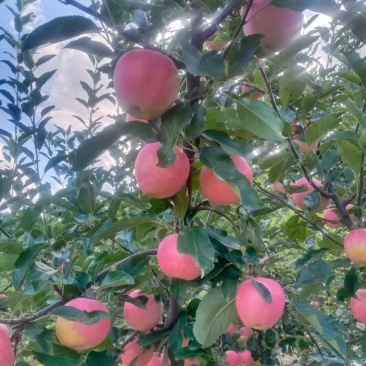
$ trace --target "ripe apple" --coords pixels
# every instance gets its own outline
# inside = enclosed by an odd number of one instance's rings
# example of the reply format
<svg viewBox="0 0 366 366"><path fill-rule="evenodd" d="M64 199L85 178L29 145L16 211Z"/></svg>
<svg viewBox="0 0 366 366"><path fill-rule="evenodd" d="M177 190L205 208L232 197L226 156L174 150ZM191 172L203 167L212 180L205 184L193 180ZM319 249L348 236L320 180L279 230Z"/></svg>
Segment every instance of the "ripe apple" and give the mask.
<svg viewBox="0 0 366 366"><path fill-rule="evenodd" d="M237 366L239 365L241 361L239 353L238 353L234 351L230 350L225 352L225 357L224 362L225 362L230 366Z"/></svg>
<svg viewBox="0 0 366 366"><path fill-rule="evenodd" d="M348 258L353 262L361 266L366 266L366 229L362 228L358 228L349 232L344 239L344 250Z"/></svg>
<svg viewBox="0 0 366 366"><path fill-rule="evenodd" d="M329 221L325 223L326 226L330 228L339 228L343 226L343 223L339 221L340 219L337 213L332 209L327 209L324 211L323 218L324 220L328 220ZM354 206L350 204L346 206L346 209L347 211L353 208ZM355 217L354 213L350 215L351 220L353 220Z"/></svg>
<svg viewBox="0 0 366 366"><path fill-rule="evenodd" d="M137 343L138 339L136 338L125 346L125 348L123 349L121 357L123 365L128 366L137 358L136 363L135 361L134 366L146 366L153 356L154 355L155 347L151 347L147 350L144 351L141 346Z"/></svg>
<svg viewBox="0 0 366 366"><path fill-rule="evenodd" d="M240 365L243 366L251 366L253 362L253 358L251 352L248 350L244 350L246 351L239 352L240 361L241 361Z"/></svg>
<svg viewBox="0 0 366 366"><path fill-rule="evenodd" d="M357 321L361 323L366 324L366 289L360 289L356 291L357 300L355 297L351 297L350 301L350 305L351 311L354 317Z"/></svg>
<svg viewBox="0 0 366 366"><path fill-rule="evenodd" d="M226 332L228 333L232 336L236 330L236 326L235 323L231 323L228 328Z"/></svg>
<svg viewBox="0 0 366 366"><path fill-rule="evenodd" d="M155 354L152 358L146 365L147 366L162 366L163 362L163 356L158 356L160 355ZM168 365L171 365L171 363L169 359L168 360Z"/></svg>
<svg viewBox="0 0 366 366"><path fill-rule="evenodd" d="M3 324L0 324L0 350L1 366L13 366L15 360L15 356L11 343L9 332L7 326Z"/></svg>
<svg viewBox="0 0 366 366"><path fill-rule="evenodd" d="M264 94L264 92L260 90L253 90L249 96L250 97L248 98L253 100L261 98ZM246 82L242 87L242 93L248 93L249 91L253 86L253 84L248 82Z"/></svg>
<svg viewBox="0 0 366 366"><path fill-rule="evenodd" d="M193 360L185 359L184 362L184 366L198 366L199 364L199 362L197 358Z"/></svg>
<svg viewBox="0 0 366 366"><path fill-rule="evenodd" d="M225 43L223 42L210 41L206 41L205 43L204 41L204 46L210 50L210 51L214 51L219 52L225 45Z"/></svg>
<svg viewBox="0 0 366 366"><path fill-rule="evenodd" d="M204 166L203 166L200 173L200 187L203 194L211 203L215 205L219 205L223 206L238 203L240 203L240 198L233 189L230 184L222 180L215 175L214 171ZM252 184L253 178L253 174L250 166L244 158L236 155L231 155L230 157L234 164L236 169L248 179Z"/></svg>
<svg viewBox="0 0 366 366"><path fill-rule="evenodd" d="M284 195L286 195L287 194L282 183L278 181L278 182L273 183L271 187L272 191L280 193Z"/></svg>
<svg viewBox="0 0 366 366"><path fill-rule="evenodd" d="M178 70L172 61L166 56L156 51L144 49L134 49L125 53L118 61L115 67L113 78L114 86L118 103L126 112L137 118L147 120L153 120L162 116L173 104L178 96L180 88L180 83Z"/></svg>
<svg viewBox="0 0 366 366"><path fill-rule="evenodd" d="M129 302L125 302L124 307L124 317L126 322L130 325L132 329L144 332L148 331L155 327L160 321L162 317L163 310L163 306L161 302L156 302L154 295L150 294L151 295L142 294L140 290L135 290L129 293L129 297L135 298L142 295L147 297L148 299L147 303L145 304L146 310L140 308Z"/></svg>
<svg viewBox="0 0 366 366"><path fill-rule="evenodd" d="M188 178L190 170L190 166L189 161L186 155L177 145L174 150L176 155L176 159L172 165L166 168L158 167L158 157L157 152L161 145L159 142L156 142L145 145L138 154L135 163L135 173L137 184L143 193L152 198L161 199L170 197L176 194L184 185Z"/></svg>
<svg viewBox="0 0 366 366"><path fill-rule="evenodd" d="M112 321L108 318L102 319L98 322L94 324L85 324L81 322L68 320L58 316L56 323L56 334L58 339L61 344L72 349L80 351L93 348L99 345L107 337L110 327ZM68 302L65 306L70 306L82 311L90 312L99 310L109 314L108 308L102 303L96 300L85 298L77 298Z"/></svg>
<svg viewBox="0 0 366 366"><path fill-rule="evenodd" d="M304 177L293 183L290 184L293 186L299 187L304 186L307 190L304 192L294 193L289 196L295 204L297 206L301 209L304 210L308 210L308 206L304 203L304 198L309 194L314 191L314 189L310 184L305 177ZM313 211L316 212L321 212L325 210L329 204L330 203L330 199L320 196L320 200L318 208ZM319 187L321 188L322 184L320 181L316 179L312 179L315 184Z"/></svg>
<svg viewBox="0 0 366 366"><path fill-rule="evenodd" d="M281 317L285 306L285 295L283 289L275 280L259 277L244 281L239 287L236 296L236 306L239 317L245 326L255 329L261 330L268 329L274 326ZM265 286L271 295L271 303L266 302L259 291L255 286L254 280Z"/></svg>
<svg viewBox="0 0 366 366"><path fill-rule="evenodd" d="M240 339L244 341L248 341L252 336L253 335L253 331L252 328L248 327L242 327L240 330Z"/></svg>
<svg viewBox="0 0 366 366"><path fill-rule="evenodd" d="M319 305L318 301L311 301L311 303L310 304L315 307L317 308Z"/></svg>
<svg viewBox="0 0 366 366"><path fill-rule="evenodd" d="M164 238L160 243L158 248L157 255L158 264L161 270L167 277L174 278L182 279L187 281L192 280L198 277L201 273L201 269L195 263L192 258L188 255L178 252L178 234L171 234Z"/></svg>
<svg viewBox="0 0 366 366"><path fill-rule="evenodd" d="M300 34L303 24L303 14L300 12L296 12L286 8L281 8L271 5L272 0L254 0L254 1L248 13L247 20L243 27L244 32L246 35L261 34L265 36L261 41L261 46L273 52L281 51L291 45Z"/></svg>
<svg viewBox="0 0 366 366"><path fill-rule="evenodd" d="M136 118L129 114L126 114L126 122L137 121L139 121L144 123L148 123L149 122L145 119L142 119Z"/></svg>
<svg viewBox="0 0 366 366"><path fill-rule="evenodd" d="M311 145L310 146L304 142L298 139L294 139L293 142L293 143L297 145L300 151L305 154L312 152L315 153L319 150L319 143L318 141Z"/></svg>

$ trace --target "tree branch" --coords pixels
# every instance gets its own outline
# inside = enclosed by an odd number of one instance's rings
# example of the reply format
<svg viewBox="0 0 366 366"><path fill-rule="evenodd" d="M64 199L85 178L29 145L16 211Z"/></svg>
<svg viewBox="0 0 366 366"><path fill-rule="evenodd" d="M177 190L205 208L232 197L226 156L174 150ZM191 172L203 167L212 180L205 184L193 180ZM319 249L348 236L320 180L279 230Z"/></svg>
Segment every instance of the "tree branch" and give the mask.
<svg viewBox="0 0 366 366"><path fill-rule="evenodd" d="M173 326L175 323L177 318L178 318L180 311L180 306L174 297L172 293L170 293L169 298L169 304L166 321L165 320L164 326L165 328L169 328Z"/></svg>
<svg viewBox="0 0 366 366"><path fill-rule="evenodd" d="M353 226L353 222L350 217L344 205L337 194L336 193L335 189L332 183L329 183L329 189L330 191L333 195L332 199L341 216L341 222L342 222L346 225L349 230L351 230Z"/></svg>

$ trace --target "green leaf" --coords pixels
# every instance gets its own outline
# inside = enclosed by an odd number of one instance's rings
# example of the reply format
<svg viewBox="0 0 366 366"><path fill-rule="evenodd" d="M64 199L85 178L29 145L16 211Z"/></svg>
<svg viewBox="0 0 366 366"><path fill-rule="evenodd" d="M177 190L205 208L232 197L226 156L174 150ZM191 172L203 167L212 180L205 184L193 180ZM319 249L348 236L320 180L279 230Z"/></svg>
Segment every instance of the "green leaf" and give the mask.
<svg viewBox="0 0 366 366"><path fill-rule="evenodd" d="M103 290L109 288L124 286L129 285L133 285L135 282L133 278L133 277L126 273L119 271L110 271L102 280L100 285L99 290Z"/></svg>
<svg viewBox="0 0 366 366"><path fill-rule="evenodd" d="M44 169L44 172L46 172L53 167L63 161L67 159L68 157L66 154L62 153L56 156L51 158L47 163Z"/></svg>
<svg viewBox="0 0 366 366"><path fill-rule="evenodd" d="M350 167L357 177L359 176L362 162L362 153L360 149L351 143L345 140L337 140L336 145L338 150L341 155L342 159L346 165ZM357 178L356 181L358 181Z"/></svg>
<svg viewBox="0 0 366 366"><path fill-rule="evenodd" d="M77 198L77 202L80 208L80 209L89 214L93 214L95 210L96 200L95 193L93 188L90 182L86 181L84 182L83 182L78 194Z"/></svg>
<svg viewBox="0 0 366 366"><path fill-rule="evenodd" d="M114 357L111 351L105 351L101 352L91 352L89 353L85 363L85 366L109 366L114 365L115 362Z"/></svg>
<svg viewBox="0 0 366 366"><path fill-rule="evenodd" d="M82 311L71 306L62 306L54 310L50 313L55 316L59 316L67 320L78 321L84 324L88 324L89 325L98 323L101 319L110 319L110 314L106 312L98 310L93 311L89 312L85 311Z"/></svg>
<svg viewBox="0 0 366 366"><path fill-rule="evenodd" d="M44 366L80 366L81 364L81 356L76 353L77 357L68 358L67 356L56 356L38 352L37 351L33 351L32 353L39 362Z"/></svg>
<svg viewBox="0 0 366 366"><path fill-rule="evenodd" d="M52 70L47 72L46 72L42 74L38 77L37 76L36 83L36 88L40 90L49 79L54 75L57 70Z"/></svg>
<svg viewBox="0 0 366 366"><path fill-rule="evenodd" d="M64 48L68 48L78 50L89 54L93 54L100 57L113 58L114 54L113 50L112 50L104 44L100 42L94 41L91 38L87 37L82 37L72 41L67 44Z"/></svg>
<svg viewBox="0 0 366 366"><path fill-rule="evenodd" d="M174 216L182 220L185 216L187 209L189 205L189 199L187 187L185 184L181 189L173 198L174 211Z"/></svg>
<svg viewBox="0 0 366 366"><path fill-rule="evenodd" d="M352 267L347 273L344 280L344 286L345 296L348 297L355 297L355 294L359 287L358 282L358 278L357 271L355 267Z"/></svg>
<svg viewBox="0 0 366 366"><path fill-rule="evenodd" d="M82 16L62 16L64 17L59 17L41 25L29 33L23 44L22 51L24 51L45 45L57 43L86 33L92 33L99 32L99 27L91 20Z"/></svg>
<svg viewBox="0 0 366 366"><path fill-rule="evenodd" d="M305 136L306 143L310 145L314 143L320 139L328 132L334 129L341 121L341 113L334 113L336 114L331 114L312 123L307 128Z"/></svg>
<svg viewBox="0 0 366 366"><path fill-rule="evenodd" d="M344 50L340 50L341 54L342 53L346 60L348 64L352 69L359 77L360 78L363 85L364 90L366 90L366 64L364 60L360 56L357 52L347 47L347 51Z"/></svg>
<svg viewBox="0 0 366 366"><path fill-rule="evenodd" d="M272 302L272 297L270 292L267 287L263 284L253 279L251 282L253 287L256 288L256 289L262 297L264 301L268 304L271 304Z"/></svg>
<svg viewBox="0 0 366 366"><path fill-rule="evenodd" d="M42 249L44 248L45 244L44 243L40 244L36 244L31 246L31 247L24 250L16 261L15 264L15 268L13 275L12 281L13 285L16 290L20 290L26 277L28 272L33 265L37 257Z"/></svg>
<svg viewBox="0 0 366 366"><path fill-rule="evenodd" d="M24 230L30 232L33 227L38 220L39 217L42 211L42 205L36 205L33 207L28 207L25 211L21 219L21 225Z"/></svg>
<svg viewBox="0 0 366 366"><path fill-rule="evenodd" d="M17 261L18 257L18 255L4 253L0 253L0 273L2 272L6 272L11 271L13 270L15 266L15 262Z"/></svg>
<svg viewBox="0 0 366 366"><path fill-rule="evenodd" d="M186 327L187 319L187 311L183 309L180 313L178 318L173 327L168 339L168 346L174 353L178 351L178 350L182 348L184 327L185 328Z"/></svg>
<svg viewBox="0 0 366 366"><path fill-rule="evenodd" d="M22 251L22 245L19 241L10 239L9 240L3 241L0 242L0 252L2 252L8 254L15 254L20 255L20 254Z"/></svg>
<svg viewBox="0 0 366 366"><path fill-rule="evenodd" d="M285 138L282 136L283 124L276 112L265 103L257 100L243 99L237 99L238 107L238 115L243 125L242 127L253 134L266 140L273 141L281 141Z"/></svg>
<svg viewBox="0 0 366 366"><path fill-rule="evenodd" d="M170 329L162 328L164 329L159 329L155 331L149 333L140 337L137 343L144 348L150 346L154 343L160 342L170 334Z"/></svg>
<svg viewBox="0 0 366 366"><path fill-rule="evenodd" d="M174 297L178 303L183 304L185 300L187 289L187 282L183 280L177 279L171 279L170 291L171 291L174 296Z"/></svg>
<svg viewBox="0 0 366 366"><path fill-rule="evenodd" d="M221 147L208 147L201 150L200 159L204 165L211 169L213 169L218 177L238 187L240 193L242 206L247 209L253 211L259 210L261 207L259 196L246 177L237 171L234 164L229 156L224 151Z"/></svg>
<svg viewBox="0 0 366 366"><path fill-rule="evenodd" d="M198 342L201 343L203 348L210 347L217 339L221 334L225 333L229 325L234 321L237 316L235 305L235 298L228 301L225 298L221 289L218 287L207 293L207 295L202 300L199 305L196 314L196 319L193 328L194 335Z"/></svg>
<svg viewBox="0 0 366 366"><path fill-rule="evenodd" d="M325 282L330 275L330 268L329 263L321 259L318 259L308 265L301 268L298 274L296 281L297 284L308 284Z"/></svg>
<svg viewBox="0 0 366 366"><path fill-rule="evenodd" d="M158 139L161 143L161 146L157 152L159 160L158 166L163 167L168 167L174 163L176 157L175 155L174 148L181 132L185 124L189 122L192 112L191 107L187 104L178 104L171 108L168 112L163 115L160 128L157 135Z"/></svg>
<svg viewBox="0 0 366 366"><path fill-rule="evenodd" d="M282 103L284 106L290 105L300 98L305 89L306 85L306 70L299 66L295 66L287 69L284 73L280 80L279 85L279 96Z"/></svg>
<svg viewBox="0 0 366 366"><path fill-rule="evenodd" d="M196 265L200 267L203 275L207 274L211 269L213 267L215 252L214 248L205 229L201 227L189 227L183 226L179 234L178 241L178 252L186 254L192 257Z"/></svg>

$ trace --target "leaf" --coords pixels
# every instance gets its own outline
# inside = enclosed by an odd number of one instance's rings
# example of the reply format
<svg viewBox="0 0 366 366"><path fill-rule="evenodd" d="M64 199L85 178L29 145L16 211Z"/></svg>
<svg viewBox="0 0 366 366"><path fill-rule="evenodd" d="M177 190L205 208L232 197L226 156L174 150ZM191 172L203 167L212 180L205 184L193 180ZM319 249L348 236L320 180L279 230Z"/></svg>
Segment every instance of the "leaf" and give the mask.
<svg viewBox="0 0 366 366"><path fill-rule="evenodd" d="M13 285L16 290L20 290L26 277L28 272L33 265L37 257L42 249L43 249L46 244L43 243L39 244L35 244L28 248L23 251L15 263L15 269L13 273L12 280Z"/></svg>
<svg viewBox="0 0 366 366"><path fill-rule="evenodd" d="M178 303L182 304L186 301L185 300L187 289L187 281L172 278L171 281L170 290Z"/></svg>
<svg viewBox="0 0 366 366"><path fill-rule="evenodd" d="M203 348L209 347L213 344L221 334L225 333L229 325L234 321L237 316L235 305L235 298L228 301L225 298L221 289L217 287L206 294L206 295L199 304L196 314L196 319L193 328L194 335L198 342L201 343Z"/></svg>
<svg viewBox="0 0 366 366"><path fill-rule="evenodd" d="M181 230L178 237L178 252L186 254L192 257L196 265L201 268L202 275L206 274L210 271L213 266L215 253L214 248L205 229L201 227L188 227L184 226Z"/></svg>
<svg viewBox="0 0 366 366"><path fill-rule="evenodd" d="M255 135L269 141L280 141L284 140L282 133L283 125L276 112L265 103L261 101L245 99L237 99L238 107L238 115L243 124L243 128Z"/></svg>
<svg viewBox="0 0 366 366"><path fill-rule="evenodd" d="M99 290L103 290L109 288L124 286L129 285L133 285L135 282L133 278L133 277L126 273L119 271L110 271L102 280L100 285Z"/></svg>
<svg viewBox="0 0 366 366"><path fill-rule="evenodd" d="M36 222L37 222L40 215L42 211L42 205L36 205L33 207L28 207L25 211L22 217L21 221L21 225L24 230L28 232L30 232Z"/></svg>
<svg viewBox="0 0 366 366"><path fill-rule="evenodd" d="M270 292L266 286L260 282L259 282L254 279L251 282L254 288L256 288L256 289L262 297L264 301L268 304L271 304L272 302L272 297Z"/></svg>
<svg viewBox="0 0 366 366"><path fill-rule="evenodd" d="M85 363L85 366L110 366L115 364L113 355L111 351L95 352L94 351L89 353Z"/></svg>
<svg viewBox="0 0 366 366"><path fill-rule="evenodd" d="M320 139L328 132L334 129L340 123L341 119L341 113L335 113L329 115L314 122L310 124L307 128L305 136L306 143L310 145L314 143Z"/></svg>
<svg viewBox="0 0 366 366"><path fill-rule="evenodd" d="M82 16L62 16L64 17L59 17L41 25L29 33L23 44L22 51L24 51L45 45L57 43L86 33L92 33L99 32L99 27L89 19Z"/></svg>
<svg viewBox="0 0 366 366"><path fill-rule="evenodd" d="M18 257L18 255L14 254L9 254L0 252L0 273L5 272L12 271L14 268L15 262L17 261Z"/></svg>
<svg viewBox="0 0 366 366"><path fill-rule="evenodd" d="M80 366L81 364L81 360L79 355L75 352L77 356L78 357L68 358L66 354L66 356L56 356L38 352L33 350L32 354L34 354L35 358L44 366Z"/></svg>
<svg viewBox="0 0 366 366"><path fill-rule="evenodd" d="M284 106L290 105L300 98L305 89L306 85L306 70L299 66L295 66L287 69L284 73L280 80L279 85L279 96L282 103Z"/></svg>
<svg viewBox="0 0 366 366"><path fill-rule="evenodd" d="M229 156L224 151L221 147L209 147L201 149L200 159L204 165L211 169L213 169L218 177L234 185L238 188L240 193L242 206L247 209L253 211L259 210L261 207L259 196L246 177L237 171L234 164Z"/></svg>
<svg viewBox="0 0 366 366"><path fill-rule="evenodd" d="M78 50L89 54L93 54L100 57L113 58L114 56L114 52L108 47L104 44L100 42L94 41L91 38L87 37L83 37L76 40L70 42L63 48L68 48Z"/></svg>
<svg viewBox="0 0 366 366"><path fill-rule="evenodd" d="M50 158L46 165L44 169L44 172L48 172L47 171L61 162L67 159L69 157L64 153L60 153L60 154L54 157Z"/></svg>
<svg viewBox="0 0 366 366"><path fill-rule="evenodd" d="M187 209L189 205L189 199L187 187L185 184L181 189L173 198L174 212L174 216L182 220L185 216Z"/></svg>
<svg viewBox="0 0 366 366"><path fill-rule="evenodd" d="M329 263L321 259L317 259L308 265L301 268L296 279L296 284L304 284L323 283L327 280L330 275L330 268Z"/></svg>
<svg viewBox="0 0 366 366"><path fill-rule="evenodd" d="M53 70L46 72L39 76L36 80L36 87L37 89L41 89L48 80L54 75L57 70Z"/></svg>
<svg viewBox="0 0 366 366"><path fill-rule="evenodd" d="M344 163L350 167L357 177L359 176L362 162L362 153L360 149L351 143L345 140L338 140L336 143L337 148L341 156Z"/></svg>
<svg viewBox="0 0 366 366"><path fill-rule="evenodd" d="M344 288L345 296L348 297L355 297L355 294L359 287L357 271L355 267L352 267L347 273L344 279Z"/></svg>
<svg viewBox="0 0 366 366"><path fill-rule="evenodd" d="M77 198L77 202L80 209L89 214L93 214L95 210L96 200L95 193L92 185L88 181L84 181L86 182L83 182L78 194Z"/></svg>
<svg viewBox="0 0 366 366"><path fill-rule="evenodd" d="M352 69L359 77L360 78L363 85L364 90L366 90L366 64L364 60L360 56L357 52L351 49L347 48L347 51L344 50L340 50L341 54L342 53L346 60L348 64Z"/></svg>
<svg viewBox="0 0 366 366"><path fill-rule="evenodd" d="M84 324L92 325L97 323L103 319L110 319L110 314L104 311L96 310L89 312L80 310L75 308L71 306L62 306L54 310L50 313L55 316L59 316L67 320L78 321Z"/></svg>
<svg viewBox="0 0 366 366"><path fill-rule="evenodd" d="M158 167L168 167L174 163L176 157L175 156L174 148L184 125L188 122L191 116L192 112L189 104L178 104L171 108L168 112L163 115L161 123L161 127L159 129L157 137L160 142L161 142L161 146L157 152L159 160Z"/></svg>

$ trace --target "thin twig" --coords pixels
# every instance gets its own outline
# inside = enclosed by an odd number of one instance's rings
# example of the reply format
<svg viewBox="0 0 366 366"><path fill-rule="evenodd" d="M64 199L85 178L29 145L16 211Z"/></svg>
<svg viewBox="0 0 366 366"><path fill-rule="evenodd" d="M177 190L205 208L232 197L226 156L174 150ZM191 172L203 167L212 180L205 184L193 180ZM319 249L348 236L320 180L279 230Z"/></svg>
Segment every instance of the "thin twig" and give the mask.
<svg viewBox="0 0 366 366"><path fill-rule="evenodd" d="M347 227L350 231L351 230L354 224L350 217L350 216L347 211L346 208L336 193L335 189L332 183L329 183L329 187L328 185L330 191L333 195L332 199L341 216L341 220L340 221L344 223Z"/></svg>

